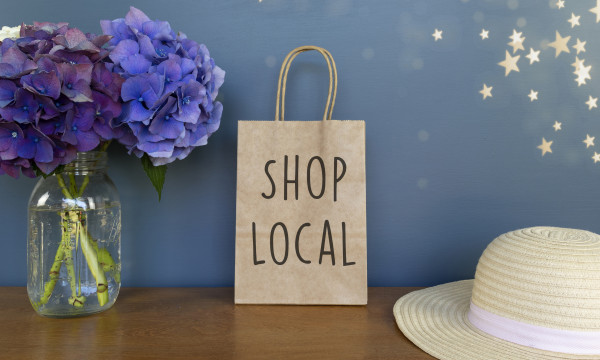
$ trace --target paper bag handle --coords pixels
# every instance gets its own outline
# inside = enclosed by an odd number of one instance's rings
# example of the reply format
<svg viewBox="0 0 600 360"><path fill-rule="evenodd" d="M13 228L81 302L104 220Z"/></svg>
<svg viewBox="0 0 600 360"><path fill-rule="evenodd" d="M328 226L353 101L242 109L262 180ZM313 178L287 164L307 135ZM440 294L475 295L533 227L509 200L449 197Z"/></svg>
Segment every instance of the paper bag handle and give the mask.
<svg viewBox="0 0 600 360"><path fill-rule="evenodd" d="M285 105L285 98L287 78L291 62L302 52L314 50L322 54L325 59L326 60L329 72L329 89L325 111L323 116L323 120L331 120L337 92L337 71L335 62L332 56L326 49L316 46L302 46L293 50L287 55L282 64L279 77L277 93L275 121L284 121ZM279 117L280 113L279 108L281 108L281 118Z"/></svg>

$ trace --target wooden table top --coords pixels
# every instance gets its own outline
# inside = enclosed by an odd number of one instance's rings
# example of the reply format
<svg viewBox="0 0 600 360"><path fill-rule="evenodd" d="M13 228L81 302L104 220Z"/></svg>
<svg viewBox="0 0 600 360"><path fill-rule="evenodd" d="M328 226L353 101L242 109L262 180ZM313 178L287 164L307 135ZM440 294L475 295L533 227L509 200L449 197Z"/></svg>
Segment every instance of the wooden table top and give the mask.
<svg viewBox="0 0 600 360"><path fill-rule="evenodd" d="M406 339L396 326L392 310L393 305L400 296L419 288L369 288L369 304L365 306L277 306L233 305L233 288L123 288L113 308L100 314L87 317L70 319L52 319L38 316L30 306L25 287L0 287L0 358L9 359L250 359L433 359Z"/></svg>

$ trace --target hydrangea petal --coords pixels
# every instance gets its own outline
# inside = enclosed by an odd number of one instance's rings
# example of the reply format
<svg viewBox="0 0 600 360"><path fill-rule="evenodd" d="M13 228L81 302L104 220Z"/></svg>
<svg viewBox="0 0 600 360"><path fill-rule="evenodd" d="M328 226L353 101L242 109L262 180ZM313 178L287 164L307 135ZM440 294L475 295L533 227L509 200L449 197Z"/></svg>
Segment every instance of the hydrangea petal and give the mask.
<svg viewBox="0 0 600 360"><path fill-rule="evenodd" d="M19 176L21 171L21 166L10 161L4 161L0 160L0 174L6 174L16 179L20 177Z"/></svg>
<svg viewBox="0 0 600 360"><path fill-rule="evenodd" d="M37 64L31 60L21 51L17 47L12 47L5 51L4 51L0 57L0 77L11 78L15 78L20 76L23 74L36 69L37 68Z"/></svg>
<svg viewBox="0 0 600 360"><path fill-rule="evenodd" d="M141 74L143 73L147 73L150 68L152 64L146 57L140 54L134 54L121 61L120 65L124 70L133 75Z"/></svg>
<svg viewBox="0 0 600 360"><path fill-rule="evenodd" d="M23 139L23 133L20 127L13 123L0 123L0 159L5 160L10 160L14 159L18 157L18 145L20 140Z"/></svg>
<svg viewBox="0 0 600 360"><path fill-rule="evenodd" d="M166 114L165 116L159 117L154 118L151 123L149 127L150 132L161 136L166 139L176 139L181 136L185 135L185 130L184 123L177 120L170 114Z"/></svg>
<svg viewBox="0 0 600 360"><path fill-rule="evenodd" d="M119 42L117 46L111 51L109 57L115 64L119 64L130 56L139 53L140 48L137 42L130 39L126 39Z"/></svg>
<svg viewBox="0 0 600 360"><path fill-rule="evenodd" d="M174 141L164 140L157 142L142 142L137 145L137 148L147 153L152 157L170 157L172 154L174 149L173 142Z"/></svg>
<svg viewBox="0 0 600 360"><path fill-rule="evenodd" d="M144 121L149 119L153 116L154 112L144 107L142 103L136 100L129 103L129 113L128 113L130 121Z"/></svg>
<svg viewBox="0 0 600 360"><path fill-rule="evenodd" d="M130 5L130 11L126 14L125 19L125 23L130 26L135 28L138 30L142 30L142 27L145 22L151 21L149 17L144 13L140 10Z"/></svg>
<svg viewBox="0 0 600 360"><path fill-rule="evenodd" d="M11 103L15 100L15 93L17 89L16 85L12 81L6 80L0 80L0 107L4 107Z"/></svg>
<svg viewBox="0 0 600 360"><path fill-rule="evenodd" d="M169 23L165 21L147 21L142 24L141 30L144 34L151 38L163 41L173 40L173 31L172 31Z"/></svg>
<svg viewBox="0 0 600 360"><path fill-rule="evenodd" d="M78 141L76 147L78 151L88 151L92 150L98 146L100 142L98 135L93 131L77 131L77 139Z"/></svg>
<svg viewBox="0 0 600 360"><path fill-rule="evenodd" d="M124 82L121 89L121 96L124 101L128 101L133 100L137 101L141 96L149 87L149 83L147 77L141 76L135 76L131 77Z"/></svg>
<svg viewBox="0 0 600 360"><path fill-rule="evenodd" d="M20 81L24 88L32 92L42 96L47 96L53 99L57 99L60 95L61 90L60 81L57 76L55 72L47 73L43 72L34 74L23 76Z"/></svg>
<svg viewBox="0 0 600 360"><path fill-rule="evenodd" d="M76 82L63 85L61 92L69 98L74 102L92 102L92 91L88 83L85 80L81 79Z"/></svg>
<svg viewBox="0 0 600 360"><path fill-rule="evenodd" d="M48 162L40 162L36 161L36 166L45 174L49 174L51 173L60 165L61 159L57 157L54 157L52 161Z"/></svg>
<svg viewBox="0 0 600 360"><path fill-rule="evenodd" d="M40 140L40 141L36 143L36 153L34 159L36 163L41 162L45 163L50 162L53 160L53 148L52 144L48 141L44 140Z"/></svg>

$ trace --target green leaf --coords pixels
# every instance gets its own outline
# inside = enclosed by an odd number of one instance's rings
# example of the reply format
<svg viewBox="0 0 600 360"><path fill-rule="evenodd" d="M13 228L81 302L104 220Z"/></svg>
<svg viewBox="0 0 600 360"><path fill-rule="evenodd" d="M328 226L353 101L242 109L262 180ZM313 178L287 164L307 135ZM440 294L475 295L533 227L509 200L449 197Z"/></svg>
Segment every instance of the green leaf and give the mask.
<svg viewBox="0 0 600 360"><path fill-rule="evenodd" d="M165 181L165 177L167 170L167 165L155 166L153 165L148 155L144 154L141 160L144 170L158 193L159 201L161 200L161 195L163 187Z"/></svg>

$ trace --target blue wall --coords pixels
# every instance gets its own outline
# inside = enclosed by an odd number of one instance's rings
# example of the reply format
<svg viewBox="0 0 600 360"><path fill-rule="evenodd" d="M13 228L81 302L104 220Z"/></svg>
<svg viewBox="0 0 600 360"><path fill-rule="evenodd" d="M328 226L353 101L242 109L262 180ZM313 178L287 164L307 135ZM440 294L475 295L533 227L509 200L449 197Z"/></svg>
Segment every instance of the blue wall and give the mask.
<svg viewBox="0 0 600 360"><path fill-rule="evenodd" d="M170 166L161 204L135 158L129 157L115 144L110 149L110 173L121 192L123 208L123 282L125 286L232 286L234 277L236 145L237 119L273 119L276 82L280 63L289 50L299 45L314 44L328 48L338 63L340 83L334 118L367 120L367 194L369 285L374 286L428 285L472 277L480 253L493 238L503 232L538 224L582 228L600 233L599 165L592 162L593 149L600 147L600 110L589 111L585 103L589 95L599 97L600 39L594 14L588 11L596 1L567 2L566 9L554 9L547 0L450 1L254 0L203 0L137 1L130 2L152 17L170 21L173 28L207 45L218 65L228 71L221 95L225 108L221 128L204 148L196 149L189 158ZM26 285L26 202L36 180L0 177L0 285ZM23 0L2 2L0 24L7 25L35 21L66 21L86 31L100 32L98 20L124 17L130 3L115 0L89 1L72 0L64 1ZM326 70L319 56L304 53L295 63L289 77L288 118L319 119L326 94ZM580 54L592 68L592 79L579 88L573 78L574 49L556 58L548 43L554 41L556 29L564 36L571 35L570 48L577 38L587 41L586 52ZM513 28L523 32L525 52L520 50L519 71L504 77L504 69L496 64L504 59ZM542 157L538 146L543 138L553 141L552 152ZM541 49L540 62L529 66L529 48ZM587 149L582 142L586 134L598 136L596 147ZM493 85L493 98L481 99L482 84ZM581 25L572 29L567 20L572 12L581 16ZM527 95L531 89L539 90L539 100L531 103ZM443 30L443 38L436 42L431 35L436 27ZM490 30L490 39L482 40L478 35L483 27ZM562 123L562 131L555 132L552 126L556 120Z"/></svg>

